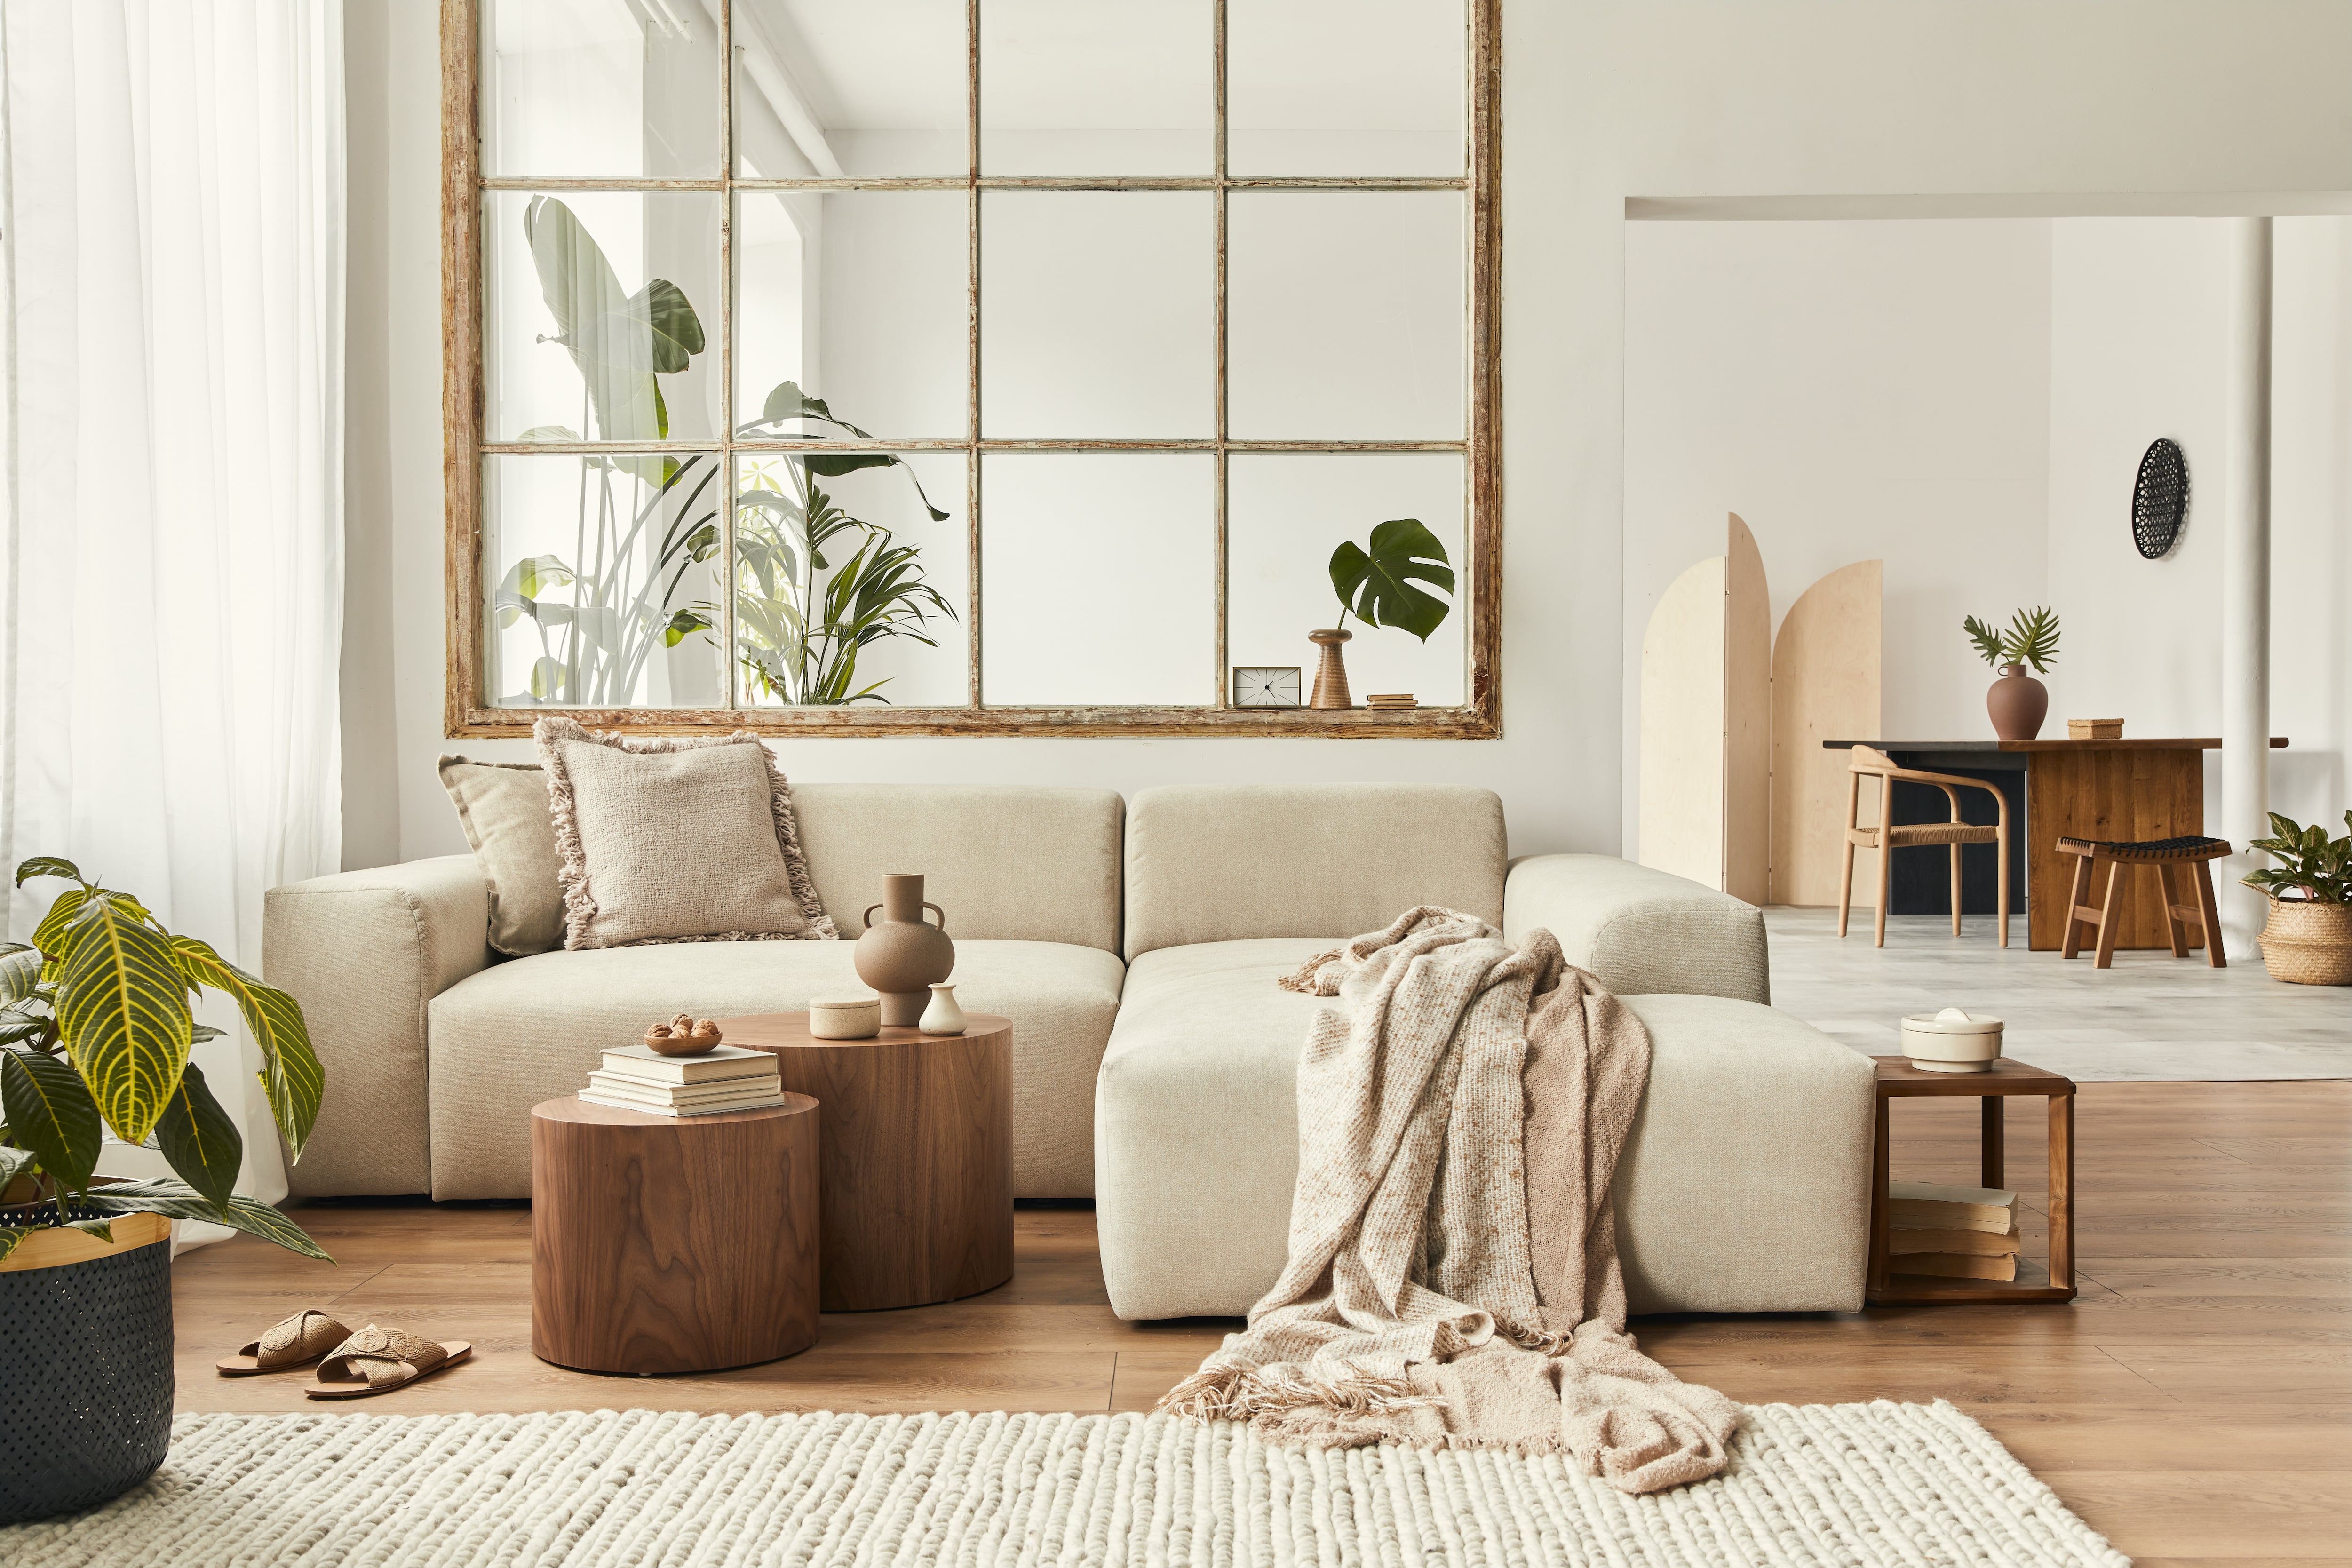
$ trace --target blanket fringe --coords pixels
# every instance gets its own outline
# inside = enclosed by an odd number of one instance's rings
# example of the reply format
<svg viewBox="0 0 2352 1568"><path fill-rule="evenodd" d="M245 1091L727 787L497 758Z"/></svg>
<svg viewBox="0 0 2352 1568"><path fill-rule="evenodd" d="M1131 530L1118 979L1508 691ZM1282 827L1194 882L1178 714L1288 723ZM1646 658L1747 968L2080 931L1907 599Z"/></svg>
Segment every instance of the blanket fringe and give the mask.
<svg viewBox="0 0 2352 1568"><path fill-rule="evenodd" d="M1442 1397L1415 1394L1407 1376L1375 1372L1342 1360L1332 1363L1287 1363L1253 1368L1210 1364L1174 1385L1158 1404L1160 1411L1201 1420L1253 1421L1310 1410L1333 1415L1363 1416L1417 1408L1438 1408L1446 1403Z"/></svg>

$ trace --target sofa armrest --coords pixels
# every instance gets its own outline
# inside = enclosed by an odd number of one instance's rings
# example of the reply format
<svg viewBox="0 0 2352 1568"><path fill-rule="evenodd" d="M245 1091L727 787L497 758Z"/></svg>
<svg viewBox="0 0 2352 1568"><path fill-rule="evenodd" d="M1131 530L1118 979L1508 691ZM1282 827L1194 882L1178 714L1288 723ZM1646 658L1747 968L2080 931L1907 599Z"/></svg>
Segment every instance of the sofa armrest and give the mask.
<svg viewBox="0 0 2352 1568"><path fill-rule="evenodd" d="M264 977L296 996L327 1078L320 1113L302 1160L289 1171L291 1192L302 1196L423 1193L431 1186L427 1106L426 1005L435 995L488 966L488 891L474 858L468 854L330 876L272 889L265 895Z"/></svg>
<svg viewBox="0 0 2352 1568"><path fill-rule="evenodd" d="M1527 858L1512 864L1506 883L1504 930L1513 942L1530 929L1549 929L1570 960L1619 995L1668 994L1719 996L1769 1004L1769 955L1762 911L1753 905L1691 880L1610 856L1561 854Z"/></svg>

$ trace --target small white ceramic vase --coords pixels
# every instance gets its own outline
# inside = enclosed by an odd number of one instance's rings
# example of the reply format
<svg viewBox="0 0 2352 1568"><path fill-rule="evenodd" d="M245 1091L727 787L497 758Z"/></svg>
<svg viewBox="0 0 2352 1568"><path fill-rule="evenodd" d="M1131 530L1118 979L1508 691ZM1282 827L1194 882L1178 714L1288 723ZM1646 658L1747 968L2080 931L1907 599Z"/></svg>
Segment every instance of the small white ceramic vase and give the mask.
<svg viewBox="0 0 2352 1568"><path fill-rule="evenodd" d="M1901 1024L1904 1051L1911 1065L1921 1070L1949 1073L1977 1073L1990 1071L2002 1050L2003 1023L2000 1018L1979 1015L1973 1016L1957 1007L1947 1007L1933 1015L1905 1016Z"/></svg>
<svg viewBox="0 0 2352 1568"><path fill-rule="evenodd" d="M952 1036L965 1033L967 1020L954 995L954 985L947 983L935 983L929 985L930 999L920 1018L919 1027L927 1034Z"/></svg>
<svg viewBox="0 0 2352 1568"><path fill-rule="evenodd" d="M870 995L866 996L812 1000L809 1006L810 1032L814 1038L850 1040L874 1038L880 1030L880 997Z"/></svg>

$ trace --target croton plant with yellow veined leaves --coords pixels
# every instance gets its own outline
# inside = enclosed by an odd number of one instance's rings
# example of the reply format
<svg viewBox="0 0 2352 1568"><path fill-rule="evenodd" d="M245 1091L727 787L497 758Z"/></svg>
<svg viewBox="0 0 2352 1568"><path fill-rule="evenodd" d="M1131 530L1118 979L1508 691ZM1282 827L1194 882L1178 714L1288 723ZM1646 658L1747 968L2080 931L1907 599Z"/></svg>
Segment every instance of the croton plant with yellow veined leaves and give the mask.
<svg viewBox="0 0 2352 1568"><path fill-rule="evenodd" d="M169 932L134 897L96 885L66 859L38 856L18 866L16 885L39 877L70 880L26 943L0 943L0 1259L35 1229L70 1225L110 1241L110 1218L139 1211L222 1223L312 1258L328 1256L278 1209L232 1191L244 1154L240 1132L189 1056L194 1044L222 1033L194 1020L193 1002L203 989L231 996L261 1050L259 1078L289 1158L299 1158L320 1105L323 1074L295 998L229 963L201 940ZM107 1128L127 1144L152 1144L184 1179L92 1184Z"/></svg>

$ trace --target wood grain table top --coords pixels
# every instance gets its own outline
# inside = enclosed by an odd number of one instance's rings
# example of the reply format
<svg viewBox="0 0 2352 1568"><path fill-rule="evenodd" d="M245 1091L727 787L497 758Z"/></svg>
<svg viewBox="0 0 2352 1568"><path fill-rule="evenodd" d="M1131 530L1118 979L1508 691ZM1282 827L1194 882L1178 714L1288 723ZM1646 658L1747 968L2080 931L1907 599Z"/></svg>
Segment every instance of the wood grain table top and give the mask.
<svg viewBox="0 0 2352 1568"><path fill-rule="evenodd" d="M787 1047L833 1047L853 1049L908 1043L973 1041L1009 1032L1013 1026L1008 1017L968 1012L966 1031L959 1035L940 1035L908 1026L883 1026L877 1036L861 1039L818 1038L809 1032L809 1016L805 1011L753 1016L717 1020L726 1043L751 1048L771 1050Z"/></svg>
<svg viewBox="0 0 2352 1568"><path fill-rule="evenodd" d="M2058 738L2013 741L1993 739L1949 740L1825 740L1821 743L1826 751L1864 746L1886 752L2055 752L2217 750L2224 746L2220 737L2134 737L2099 740ZM2272 749L2284 749L2291 743L2287 737L2273 736L2269 742Z"/></svg>
<svg viewBox="0 0 2352 1568"><path fill-rule="evenodd" d="M1877 1093L1882 1097L1994 1096L2019 1095L2036 1096L2074 1094L2074 1083L2063 1076L2004 1057L1996 1058L1988 1071L1962 1073L1927 1070L1917 1068L1905 1056L1875 1056Z"/></svg>

